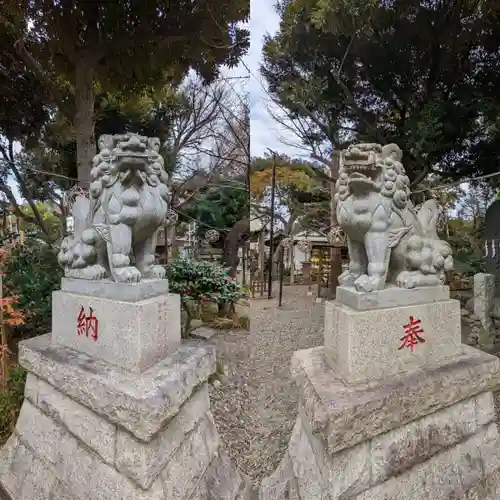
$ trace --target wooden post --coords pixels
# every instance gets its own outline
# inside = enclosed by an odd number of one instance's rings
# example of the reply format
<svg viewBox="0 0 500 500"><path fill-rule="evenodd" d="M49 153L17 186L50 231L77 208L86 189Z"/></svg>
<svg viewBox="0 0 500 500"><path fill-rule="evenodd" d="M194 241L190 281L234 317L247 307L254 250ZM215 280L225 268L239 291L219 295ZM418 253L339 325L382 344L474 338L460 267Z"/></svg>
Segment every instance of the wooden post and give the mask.
<svg viewBox="0 0 500 500"><path fill-rule="evenodd" d="M337 224L336 214L335 191L335 182L331 180L330 185L330 219L331 228L334 228ZM336 150L332 152L332 158L330 166L330 178L337 180L340 164L340 151Z"/></svg>
<svg viewBox="0 0 500 500"><path fill-rule="evenodd" d="M321 292L323 273L323 251L322 253L320 249L317 253L319 254L318 265L318 288L317 297L321 299ZM311 254L312 256L312 252L311 250Z"/></svg>
<svg viewBox="0 0 500 500"><path fill-rule="evenodd" d="M8 378L8 342L7 335L4 322L3 303L3 286L2 275L0 272L0 334L1 350L0 354L1 374L1 385L6 386Z"/></svg>
<svg viewBox="0 0 500 500"><path fill-rule="evenodd" d="M336 289L338 282L338 278L342 272L341 257L341 247L332 247L331 250L331 257L330 280L330 292L332 300L336 294Z"/></svg>
<svg viewBox="0 0 500 500"><path fill-rule="evenodd" d="M282 305L283 286L284 274L284 257L285 249L283 245L281 245L280 253L279 270L280 277L279 288L279 301L278 306L281 307Z"/></svg>
<svg viewBox="0 0 500 500"><path fill-rule="evenodd" d="M266 231L262 230L259 235L259 244L258 242L259 250L259 264L258 262L259 270L259 279L262 284L265 279L265 275L264 271L265 265L265 232ZM260 296L263 297L263 288L261 285L260 290Z"/></svg>
<svg viewBox="0 0 500 500"><path fill-rule="evenodd" d="M292 241L290 244L289 250L290 266L290 285L294 284L295 265L294 258L295 254L294 253L294 245Z"/></svg>

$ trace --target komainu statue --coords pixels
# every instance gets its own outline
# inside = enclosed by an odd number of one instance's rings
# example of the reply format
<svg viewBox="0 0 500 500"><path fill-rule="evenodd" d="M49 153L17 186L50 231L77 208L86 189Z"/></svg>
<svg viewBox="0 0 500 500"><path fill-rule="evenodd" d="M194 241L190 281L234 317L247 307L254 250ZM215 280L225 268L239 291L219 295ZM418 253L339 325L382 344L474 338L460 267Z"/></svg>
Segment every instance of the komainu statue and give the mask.
<svg viewBox="0 0 500 500"><path fill-rule="evenodd" d="M349 267L339 278L339 284L346 286L354 286L357 290L366 292L380 290L390 285L406 288L444 284L445 272L454 268L450 244L438 238L436 227L441 211L435 200L427 200L417 212L410 200L409 180L401 162L402 153L398 145L358 144L349 147L344 153L336 188L337 214L338 222L347 235L350 262Z"/></svg>
<svg viewBox="0 0 500 500"><path fill-rule="evenodd" d="M98 142L99 153L94 157L89 194L89 198L82 196L77 197L73 206L74 234L63 239L58 257L59 263L63 266L67 277L97 280L108 278L118 282L137 282L144 278L164 279L165 273L163 267L155 264L155 254L157 230L164 222L168 211L169 195L167 185L168 177L164 167L164 161L159 152L160 144L159 138L149 138L131 133L117 135L102 135Z"/></svg>

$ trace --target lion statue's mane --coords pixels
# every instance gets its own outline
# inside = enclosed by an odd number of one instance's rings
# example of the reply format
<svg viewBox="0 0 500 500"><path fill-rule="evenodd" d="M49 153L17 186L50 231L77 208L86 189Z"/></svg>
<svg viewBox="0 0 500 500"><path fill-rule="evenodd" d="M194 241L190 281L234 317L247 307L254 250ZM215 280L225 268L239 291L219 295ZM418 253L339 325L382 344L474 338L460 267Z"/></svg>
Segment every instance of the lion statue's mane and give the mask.
<svg viewBox="0 0 500 500"><path fill-rule="evenodd" d="M339 277L339 282L346 286L354 286L361 291L370 291L383 288L388 284L409 288L434 285L444 282L445 272L452 269L453 263L450 245L437 237L436 226L442 211L434 199L425 202L417 213L410 199L410 182L402 163L402 153L398 145L356 144L345 151L336 186L337 220L347 236L350 258L349 269Z"/></svg>
<svg viewBox="0 0 500 500"><path fill-rule="evenodd" d="M164 268L155 265L156 232L165 221L169 206L168 176L164 168L164 161L159 152L160 144L159 138L149 138L134 133L114 135L101 135L98 142L99 151L93 160L89 197L78 196L73 206L74 235L63 239L58 257L67 277L90 279L100 279L109 278L119 282L134 282L144 278L164 278Z"/></svg>

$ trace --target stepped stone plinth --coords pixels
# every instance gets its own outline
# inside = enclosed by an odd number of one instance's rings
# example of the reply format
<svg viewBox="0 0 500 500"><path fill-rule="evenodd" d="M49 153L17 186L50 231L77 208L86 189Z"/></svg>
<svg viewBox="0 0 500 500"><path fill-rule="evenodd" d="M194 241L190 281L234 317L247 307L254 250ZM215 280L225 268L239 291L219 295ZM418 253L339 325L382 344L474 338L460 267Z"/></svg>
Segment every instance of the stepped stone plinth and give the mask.
<svg viewBox="0 0 500 500"><path fill-rule="evenodd" d="M259 500L283 500L291 498L298 500L494 500L500 498L500 438L496 422L493 394L500 387L500 361L493 356L460 344L460 310L458 302L450 299L444 286L430 295L427 304L416 294L381 291L363 295L351 289L336 295L341 299L347 297L348 304L337 301L325 303L325 346L294 353L292 371L300 393L299 413L286 454L278 469L262 482ZM422 331L414 344L405 341L405 328L411 315Z"/></svg>
<svg viewBox="0 0 500 500"><path fill-rule="evenodd" d="M222 500L244 500L250 497L250 484L233 465L222 447L210 409L207 379L215 370L215 353L213 348L181 343L179 296L168 293L168 282L163 281L128 284L79 280L63 280L62 290L53 294L53 333L20 343L19 361L28 372L24 401L14 432L0 452L0 482L13 500L170 500L211 498Z"/></svg>

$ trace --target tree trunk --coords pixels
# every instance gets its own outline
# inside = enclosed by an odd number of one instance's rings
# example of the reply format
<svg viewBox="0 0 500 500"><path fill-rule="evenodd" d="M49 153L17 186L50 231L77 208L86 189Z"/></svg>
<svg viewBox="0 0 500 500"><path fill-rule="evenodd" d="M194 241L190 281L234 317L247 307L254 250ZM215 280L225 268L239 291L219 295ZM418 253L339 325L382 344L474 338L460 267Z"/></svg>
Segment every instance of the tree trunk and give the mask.
<svg viewBox="0 0 500 500"><path fill-rule="evenodd" d="M95 102L94 87L94 68L83 53L77 61L75 72L75 116L74 125L76 137L77 151L77 163L78 179L81 186L85 189L89 189L90 175L90 171L92 167L92 160L96 153L96 148L94 134L94 106Z"/></svg>
<svg viewBox="0 0 500 500"><path fill-rule="evenodd" d="M266 231L262 230L259 235L258 244L258 253L259 251L258 258L259 280L263 283L265 279L265 232Z"/></svg>
<svg viewBox="0 0 500 500"><path fill-rule="evenodd" d="M249 233L249 220L246 218L236 223L227 235L225 239L222 259L225 266L229 266L230 270L231 276L235 277L238 263L238 249L242 242L244 236Z"/></svg>
<svg viewBox="0 0 500 500"><path fill-rule="evenodd" d="M338 225L336 214L335 189L335 182L330 182L330 224L332 229ZM330 176L335 179L337 179L340 166L340 151L333 151L330 169Z"/></svg>

